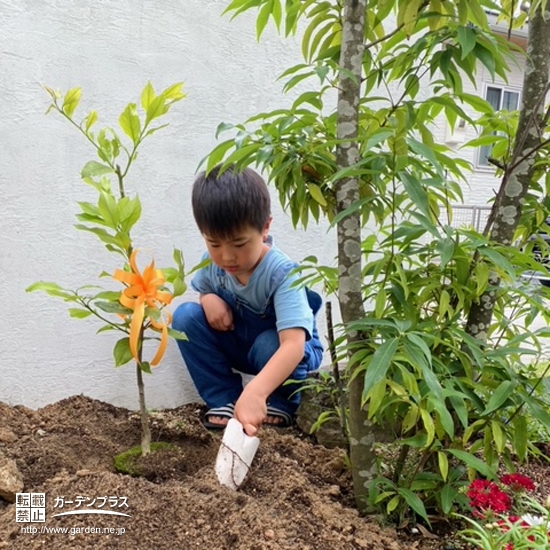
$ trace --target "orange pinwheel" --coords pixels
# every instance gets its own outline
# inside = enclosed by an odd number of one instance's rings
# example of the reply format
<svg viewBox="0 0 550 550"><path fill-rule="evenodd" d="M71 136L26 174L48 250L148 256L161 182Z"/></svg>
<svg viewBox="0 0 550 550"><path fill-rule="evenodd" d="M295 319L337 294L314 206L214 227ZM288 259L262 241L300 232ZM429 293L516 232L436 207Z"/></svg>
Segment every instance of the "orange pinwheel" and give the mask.
<svg viewBox="0 0 550 550"><path fill-rule="evenodd" d="M129 262L132 272L116 269L113 278L126 285L126 289L121 293L120 300L121 304L133 310L130 323L129 348L135 360L140 363L138 351L139 341L142 331L146 307L160 311L164 306L169 304L174 296L168 292L163 292L158 289L165 283L165 278L161 270L155 269L154 260L140 273L136 263L137 249L131 253ZM161 332L161 340L155 356L150 362L151 366L157 366L164 354L168 340L168 330L167 325L171 320L171 316L167 312L167 322L157 321L148 314L148 321L151 327Z"/></svg>

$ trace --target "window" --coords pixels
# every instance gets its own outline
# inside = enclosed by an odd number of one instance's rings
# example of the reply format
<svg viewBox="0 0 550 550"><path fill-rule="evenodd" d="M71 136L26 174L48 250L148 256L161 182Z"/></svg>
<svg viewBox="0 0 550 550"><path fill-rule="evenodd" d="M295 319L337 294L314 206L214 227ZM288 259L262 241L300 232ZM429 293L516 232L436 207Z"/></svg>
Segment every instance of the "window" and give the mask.
<svg viewBox="0 0 550 550"><path fill-rule="evenodd" d="M488 86L486 90L485 98L488 103L497 111L505 110L510 111L518 110L520 96L519 92L500 87L492 86ZM487 145L480 147L479 152L478 165L484 167L489 166L488 157L490 156L492 147Z"/></svg>

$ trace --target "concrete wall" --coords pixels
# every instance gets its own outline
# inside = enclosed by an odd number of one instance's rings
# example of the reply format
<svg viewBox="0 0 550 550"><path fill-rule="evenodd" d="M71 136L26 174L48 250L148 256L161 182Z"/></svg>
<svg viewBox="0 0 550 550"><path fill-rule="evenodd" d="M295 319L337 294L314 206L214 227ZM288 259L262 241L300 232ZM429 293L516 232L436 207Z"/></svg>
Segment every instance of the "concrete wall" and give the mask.
<svg viewBox="0 0 550 550"><path fill-rule="evenodd" d="M190 212L190 187L199 162L216 144L215 131L219 122L240 122L259 112L288 104L275 78L287 67L300 60L297 42L278 38L270 28L259 45L255 38L253 13L232 20L220 14L228 3L223 0L84 0L73 2L56 0L0 0L0 203L2 328L0 342L0 401L37 407L80 393L121 406L137 408L135 373L131 364L115 369L111 355L115 336L108 333L94 334L101 324L92 318L76 320L69 317L64 302L40 293L27 294L24 289L37 280L54 281L70 289L96 282L99 272L117 267L117 259L106 251L94 236L74 230L76 201L95 200L95 193L80 182L79 173L85 162L94 158L94 151L76 131L54 114L44 115L49 102L41 84L63 90L79 85L83 88L82 117L92 108L100 112L100 124L113 126L126 103L138 100L140 91L149 79L158 90L183 79L189 97L175 106L167 118L171 125L145 143L128 185L139 193L145 211L134 234L136 246L152 250L159 265L169 265L173 246L183 249L188 267L197 263L204 249ZM162 365L145 379L148 407L170 407L198 399L172 340ZM331 263L335 253L334 235L324 227L309 226L307 234L292 229L289 217L280 210L275 193L273 234L278 245L297 260L314 253L324 262ZM327 333L321 318L321 334Z"/></svg>

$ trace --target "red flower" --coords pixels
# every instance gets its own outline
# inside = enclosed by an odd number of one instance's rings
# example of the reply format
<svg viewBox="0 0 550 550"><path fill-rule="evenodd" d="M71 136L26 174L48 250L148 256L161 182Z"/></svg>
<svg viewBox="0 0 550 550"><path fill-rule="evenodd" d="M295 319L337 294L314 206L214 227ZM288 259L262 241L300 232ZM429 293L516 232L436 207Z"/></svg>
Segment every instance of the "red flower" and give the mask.
<svg viewBox="0 0 550 550"><path fill-rule="evenodd" d="M513 491L520 492L524 490L531 491L535 490L535 485L531 479L521 474L506 474L501 477L501 482L505 485L511 488Z"/></svg>
<svg viewBox="0 0 550 550"><path fill-rule="evenodd" d="M487 480L474 480L470 485L467 494L470 505L478 514L484 511L490 511L501 514L510 510L511 504L511 499L507 494L500 490L496 484Z"/></svg>

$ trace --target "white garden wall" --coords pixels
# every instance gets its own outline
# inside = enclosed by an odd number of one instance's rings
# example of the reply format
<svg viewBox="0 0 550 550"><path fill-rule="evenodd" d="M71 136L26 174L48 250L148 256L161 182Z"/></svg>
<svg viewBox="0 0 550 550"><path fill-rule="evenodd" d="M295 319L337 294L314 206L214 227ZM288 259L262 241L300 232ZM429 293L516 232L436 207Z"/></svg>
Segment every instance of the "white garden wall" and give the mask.
<svg viewBox="0 0 550 550"><path fill-rule="evenodd" d="M280 39L269 28L260 45L255 41L253 13L232 20L221 15L227 0L81 0L77 2L54 0L0 0L0 204L2 328L0 343L0 401L38 407L78 393L130 408L137 408L136 374L130 364L116 370L110 353L116 337L110 333L94 334L101 324L93 319L71 320L62 301L39 293L27 294L24 289L37 280L53 281L70 288L96 282L101 270L113 271L117 260L92 236L73 229L78 200L95 200L95 196L79 179L80 168L95 154L76 131L54 114L44 115L49 99L40 84L63 90L79 85L83 88L82 116L92 108L100 111L100 124L114 125L125 104L136 100L148 79L158 90L183 79L188 98L174 107L168 117L170 127L154 136L143 148L129 186L138 191L145 211L134 235L136 246L150 249L160 265L169 265L173 246L183 248L188 267L197 263L204 247L193 221L189 204L191 184L200 159L216 145L215 130L219 122L241 122L253 114L287 104L276 78L286 67L300 60L296 41ZM170 407L198 399L172 340L162 365L145 381L149 407ZM312 253L329 264L335 254L334 235L324 227L310 226L307 233L293 230L287 215L281 212L275 194L273 234L278 245L298 260ZM326 332L322 314L319 332Z"/></svg>
<svg viewBox="0 0 550 550"><path fill-rule="evenodd" d="M80 393L121 406L137 408L136 374L130 364L116 370L111 355L116 335L94 333L102 324L91 318L81 321L69 318L65 303L40 293L27 294L24 289L37 280L54 281L70 289L96 282L98 274L120 266L93 236L73 229L78 200L95 200L95 194L80 181L79 174L84 163L94 158L93 150L76 131L54 114L44 115L50 100L40 84L63 90L80 85L83 90L80 114L96 108L102 125L114 125L122 109L130 100L135 102L148 79L158 90L182 80L189 98L175 105L167 119L171 126L153 137L143 148L128 186L139 193L145 211L134 235L136 246L151 250L160 266L169 265L173 247L182 248L189 268L199 261L204 246L191 217L190 188L200 160L216 145L215 130L220 122L241 122L259 112L289 105L291 99L281 95L282 83L275 80L285 68L301 61L297 40L279 38L269 26L260 44L255 41L255 14L248 13L232 21L221 13L230 0L77 0L0 0L0 228L2 243L0 256L2 312L0 347L0 401L37 407ZM278 245L297 260L314 253L323 263L332 264L336 251L334 232L327 232L327 225L310 225L307 232L293 229L273 192L275 221L271 229ZM146 378L148 406L170 407L198 399L173 340L161 366ZM498 184L491 170L476 170L464 188L465 203L479 206L487 203ZM491 76L480 71L477 89L465 80L465 88L482 96ZM468 126L461 141L455 142L458 154L475 163L473 151L460 151L459 145L475 136ZM512 68L509 86L521 86L522 61ZM449 143L449 130L442 124L433 131L438 142ZM320 334L325 335L324 311L319 320Z"/></svg>

